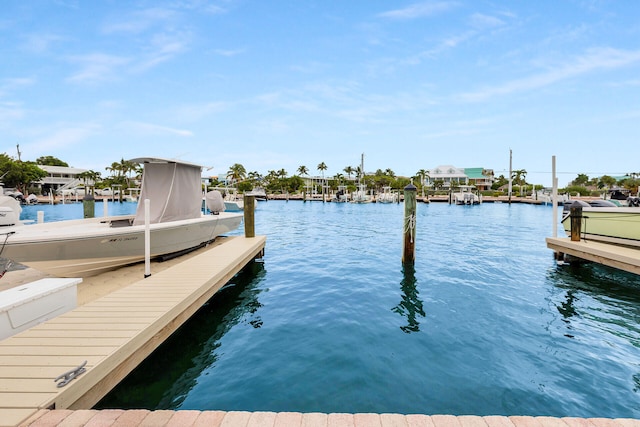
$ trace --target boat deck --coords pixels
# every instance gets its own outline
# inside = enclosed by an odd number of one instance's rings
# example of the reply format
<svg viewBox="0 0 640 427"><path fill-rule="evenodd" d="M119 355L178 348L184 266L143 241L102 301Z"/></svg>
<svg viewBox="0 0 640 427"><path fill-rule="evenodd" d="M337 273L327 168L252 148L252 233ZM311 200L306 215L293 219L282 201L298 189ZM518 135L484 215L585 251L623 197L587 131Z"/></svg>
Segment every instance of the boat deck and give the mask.
<svg viewBox="0 0 640 427"><path fill-rule="evenodd" d="M264 250L266 237L260 236L254 238L236 237L225 239L224 243L213 247L160 272L84 304L71 311L0 342L0 425L17 426L42 409L84 409L92 406L107 393L238 272ZM82 364L86 360L86 371L64 387L58 388L54 378Z"/></svg>
<svg viewBox="0 0 640 427"><path fill-rule="evenodd" d="M317 413L273 412L247 412L199 411L191 410L187 411L109 410L96 411L92 410L72 411L57 410L53 411L42 411L23 425L33 427L39 427L60 425L77 427L86 426L152 426L156 427L173 426L187 427L191 426L216 427L220 426L231 427L256 427L260 426L279 427L440 427L640 427L640 420L632 419L586 418L563 418L520 416L490 416L414 415L361 413L357 414L334 413L330 414Z"/></svg>
<svg viewBox="0 0 640 427"><path fill-rule="evenodd" d="M640 249L635 249L612 244L598 242L593 240L587 240L573 241L569 238L554 238L550 237L546 239L547 247L553 250L557 253L567 254L582 259L598 263L640 275Z"/></svg>

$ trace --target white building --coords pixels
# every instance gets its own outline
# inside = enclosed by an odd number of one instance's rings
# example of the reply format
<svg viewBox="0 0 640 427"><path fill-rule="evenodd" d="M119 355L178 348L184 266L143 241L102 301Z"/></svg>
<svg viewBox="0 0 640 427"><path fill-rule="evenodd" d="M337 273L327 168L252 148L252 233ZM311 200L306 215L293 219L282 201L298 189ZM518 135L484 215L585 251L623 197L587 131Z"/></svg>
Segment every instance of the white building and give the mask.
<svg viewBox="0 0 640 427"><path fill-rule="evenodd" d="M84 181L77 176L88 170L84 169L70 167L54 166L38 165L39 168L47 172L47 176L38 181L33 184L39 188L40 188L42 194L48 194L52 191L56 192L56 191L75 187L80 185L84 185Z"/></svg>

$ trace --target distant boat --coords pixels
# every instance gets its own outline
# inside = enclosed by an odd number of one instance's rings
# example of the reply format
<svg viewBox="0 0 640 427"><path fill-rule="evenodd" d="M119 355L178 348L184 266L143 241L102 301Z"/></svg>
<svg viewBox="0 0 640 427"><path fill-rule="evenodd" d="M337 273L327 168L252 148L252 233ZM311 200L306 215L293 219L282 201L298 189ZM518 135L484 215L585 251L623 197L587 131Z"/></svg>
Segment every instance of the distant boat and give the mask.
<svg viewBox="0 0 640 427"><path fill-rule="evenodd" d="M398 201L398 194L394 194L391 190L391 186L384 186L383 189L382 193L378 194L376 197L376 203L397 203Z"/></svg>
<svg viewBox="0 0 640 427"><path fill-rule="evenodd" d="M243 214L222 212L216 215L205 215L201 213L201 166L180 161L156 158L137 158L129 161L144 164L141 192L135 215L112 216L25 225L9 220L4 223L17 223L0 228L0 256L56 276L67 277L88 276L145 259L145 199L149 199L150 254L152 258L181 252L205 245L220 235L234 230L240 225ZM0 213L10 214L5 206Z"/></svg>
<svg viewBox="0 0 640 427"><path fill-rule="evenodd" d="M594 206L582 201L582 213L581 234L584 239L589 240L599 241L607 243L640 248L640 207L630 207ZM571 236L570 204L565 204L564 214L561 222L567 235ZM597 202L604 205L604 199Z"/></svg>
<svg viewBox="0 0 640 427"><path fill-rule="evenodd" d="M359 204L370 203L372 200L371 195L367 194L366 185L364 184L359 184L358 186L358 190L352 195L351 202L354 203Z"/></svg>
<svg viewBox="0 0 640 427"><path fill-rule="evenodd" d="M471 191L476 187L465 185L460 185L460 191L452 194L453 203L460 205L477 205L481 203L481 198L476 194Z"/></svg>
<svg viewBox="0 0 640 427"><path fill-rule="evenodd" d="M344 203L348 201L348 195L346 186L342 185L339 185L337 191L331 200L332 202L337 203Z"/></svg>
<svg viewBox="0 0 640 427"><path fill-rule="evenodd" d="M266 191L262 188L260 187L256 187L247 193L244 193L247 195L256 197L255 198L255 200L262 201L266 201L267 199Z"/></svg>

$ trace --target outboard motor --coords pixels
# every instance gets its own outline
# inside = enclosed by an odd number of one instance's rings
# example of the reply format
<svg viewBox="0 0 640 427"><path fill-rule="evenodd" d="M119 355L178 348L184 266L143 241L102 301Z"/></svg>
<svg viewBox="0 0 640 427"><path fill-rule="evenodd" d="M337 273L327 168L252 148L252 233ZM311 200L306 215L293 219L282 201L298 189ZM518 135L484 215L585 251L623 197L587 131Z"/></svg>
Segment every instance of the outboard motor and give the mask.
<svg viewBox="0 0 640 427"><path fill-rule="evenodd" d="M19 202L11 196L0 196L0 226L8 226L15 225L20 223L19 219L22 209Z"/></svg>
<svg viewBox="0 0 640 427"><path fill-rule="evenodd" d="M206 193L205 199L207 208L212 214L216 215L219 213L224 211L225 209L224 201L221 193L217 190L213 190Z"/></svg>

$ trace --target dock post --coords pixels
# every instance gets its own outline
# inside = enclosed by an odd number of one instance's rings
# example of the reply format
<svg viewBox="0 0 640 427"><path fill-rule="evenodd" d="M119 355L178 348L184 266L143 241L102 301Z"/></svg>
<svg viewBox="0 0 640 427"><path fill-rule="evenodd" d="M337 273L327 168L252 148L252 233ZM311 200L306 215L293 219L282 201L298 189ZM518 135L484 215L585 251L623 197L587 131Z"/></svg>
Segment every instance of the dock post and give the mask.
<svg viewBox="0 0 640 427"><path fill-rule="evenodd" d="M403 240L404 238L402 261L403 264L414 264L415 260L415 245L416 223L416 200L417 188L411 183L404 188L404 217Z"/></svg>
<svg viewBox="0 0 640 427"><path fill-rule="evenodd" d="M570 207L571 232L571 241L580 241L581 229L582 217L582 206L578 201L574 201Z"/></svg>
<svg viewBox="0 0 640 427"><path fill-rule="evenodd" d="M244 194L244 219L245 237L250 238L255 237L255 196Z"/></svg>
<svg viewBox="0 0 640 427"><path fill-rule="evenodd" d="M92 194L88 193L83 197L82 203L83 201L83 208L84 218L94 218L95 216L95 199Z"/></svg>

